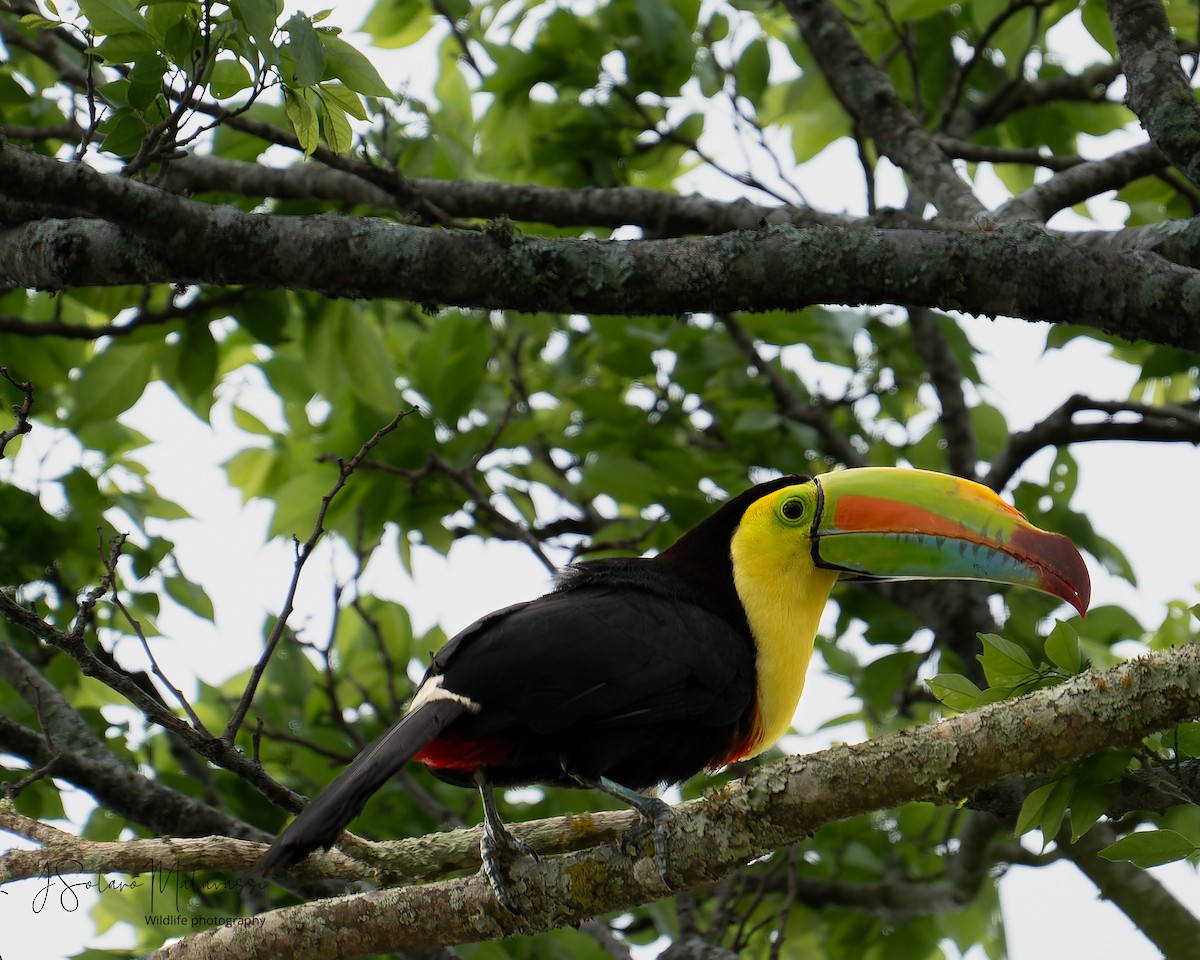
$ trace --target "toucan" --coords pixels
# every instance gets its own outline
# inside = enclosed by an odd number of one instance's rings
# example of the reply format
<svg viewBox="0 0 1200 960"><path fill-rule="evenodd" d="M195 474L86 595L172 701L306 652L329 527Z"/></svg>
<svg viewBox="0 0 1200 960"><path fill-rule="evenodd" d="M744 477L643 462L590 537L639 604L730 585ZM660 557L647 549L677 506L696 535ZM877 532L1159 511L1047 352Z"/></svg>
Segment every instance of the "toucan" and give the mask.
<svg viewBox="0 0 1200 960"><path fill-rule="evenodd" d="M810 478L786 475L760 483L730 499L669 547L652 557L593 559L563 568L551 593L483 616L438 650L403 717L355 758L277 838L256 866L260 875L285 870L319 847L328 850L374 792L412 758L423 763L438 779L480 789L485 816L480 859L499 901L512 910L501 876L505 856L527 849L506 832L496 810L492 788L522 785L586 786L603 790L633 805L653 834L657 864L666 877L665 828L670 806L642 791L760 754L787 731L800 698L821 615L833 585L840 579L971 579L1031 587L1060 598L1085 614L1091 584L1083 558L1068 538L1038 529L989 488L954 476L902 468L854 468Z"/></svg>

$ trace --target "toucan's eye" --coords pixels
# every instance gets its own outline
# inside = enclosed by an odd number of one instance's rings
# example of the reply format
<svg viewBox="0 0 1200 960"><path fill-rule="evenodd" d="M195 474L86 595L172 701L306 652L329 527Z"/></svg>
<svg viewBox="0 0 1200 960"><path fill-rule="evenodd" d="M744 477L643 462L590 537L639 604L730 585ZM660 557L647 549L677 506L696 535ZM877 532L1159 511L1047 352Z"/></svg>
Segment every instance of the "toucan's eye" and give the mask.
<svg viewBox="0 0 1200 960"><path fill-rule="evenodd" d="M780 509L782 517L789 521L797 521L803 518L805 511L805 505L803 500L793 498L787 500L781 505Z"/></svg>

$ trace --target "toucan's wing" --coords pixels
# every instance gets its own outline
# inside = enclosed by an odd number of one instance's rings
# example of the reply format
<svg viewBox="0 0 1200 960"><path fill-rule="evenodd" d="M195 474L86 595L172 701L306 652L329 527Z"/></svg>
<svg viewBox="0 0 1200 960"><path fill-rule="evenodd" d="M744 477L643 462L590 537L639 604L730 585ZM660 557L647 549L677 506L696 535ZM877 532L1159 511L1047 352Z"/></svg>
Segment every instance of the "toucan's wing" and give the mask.
<svg viewBox="0 0 1200 960"><path fill-rule="evenodd" d="M661 579L589 584L551 594L478 622L465 630L436 656L428 675L440 677L444 689L469 699L477 708L456 720L444 743L419 757L434 766L455 759L448 752L457 748L462 756L485 756L484 743L495 749L489 769L497 782L561 781L563 767L590 777L605 776L634 787L683 778L727 756L742 727L753 719L755 684L753 644L745 631L696 602L680 586Z"/></svg>

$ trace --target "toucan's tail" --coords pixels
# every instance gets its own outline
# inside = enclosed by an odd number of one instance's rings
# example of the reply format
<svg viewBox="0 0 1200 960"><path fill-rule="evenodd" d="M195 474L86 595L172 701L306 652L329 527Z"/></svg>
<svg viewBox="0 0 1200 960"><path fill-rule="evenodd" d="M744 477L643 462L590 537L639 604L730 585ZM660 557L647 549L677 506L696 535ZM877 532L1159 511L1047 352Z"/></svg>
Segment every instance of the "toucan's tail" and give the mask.
<svg viewBox="0 0 1200 960"><path fill-rule="evenodd" d="M436 698L419 704L362 751L325 790L320 793L277 838L255 866L254 872L261 876L290 867L318 848L329 849L349 822L359 814L369 797L408 761L454 720L468 709L468 701L455 698Z"/></svg>

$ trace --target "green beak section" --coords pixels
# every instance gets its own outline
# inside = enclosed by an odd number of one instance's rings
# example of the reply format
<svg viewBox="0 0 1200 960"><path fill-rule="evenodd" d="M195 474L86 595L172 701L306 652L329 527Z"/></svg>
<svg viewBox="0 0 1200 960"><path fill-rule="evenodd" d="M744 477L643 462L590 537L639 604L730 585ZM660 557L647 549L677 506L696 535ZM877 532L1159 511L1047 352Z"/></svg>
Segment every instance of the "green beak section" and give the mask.
<svg viewBox="0 0 1200 960"><path fill-rule="evenodd" d="M987 487L961 478L926 471L892 468L857 468L816 477L818 505L811 532L814 564L843 572L848 576L878 579L969 579L1024 585L1061 598L1085 614L1090 598L1090 578L1080 553L1066 537L1038 529Z"/></svg>

